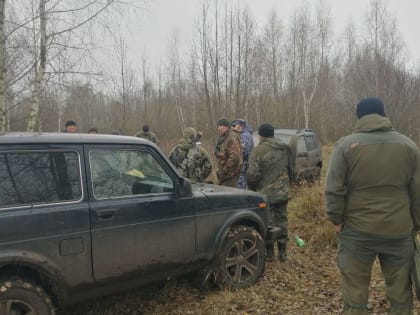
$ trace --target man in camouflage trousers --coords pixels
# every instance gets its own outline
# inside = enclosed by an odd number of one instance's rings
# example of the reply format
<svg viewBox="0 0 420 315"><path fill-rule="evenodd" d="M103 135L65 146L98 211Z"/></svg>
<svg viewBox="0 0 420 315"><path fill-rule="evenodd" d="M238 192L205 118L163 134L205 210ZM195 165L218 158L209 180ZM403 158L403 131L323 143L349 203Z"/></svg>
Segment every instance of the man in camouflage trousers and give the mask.
<svg viewBox="0 0 420 315"><path fill-rule="evenodd" d="M246 176L249 189L265 194L269 202L271 213L271 225L282 228L278 238L269 243L266 243L267 251L267 259L274 260L274 243L277 242L279 254L279 261L286 261L286 247L288 239L288 227L287 206L291 191L291 179L293 178L294 162L291 158L291 154L288 145L278 139L274 138L274 127L269 123L260 125L258 132L260 137L260 142L253 150L250 155L249 166Z"/></svg>
<svg viewBox="0 0 420 315"><path fill-rule="evenodd" d="M372 266L377 256L385 279L387 297L390 303L389 315L403 315L413 314L412 293L410 275L413 253L413 232L420 230L420 153L414 142L393 129L390 122L385 116L384 105L379 98L365 98L357 106L357 121L355 131L337 142L330 161L327 177L326 194L328 219L334 224L337 235L338 266L341 273L341 286L344 302L344 315L359 315L370 314L367 307Z"/></svg>
<svg viewBox="0 0 420 315"><path fill-rule="evenodd" d="M243 162L240 138L237 132L231 130L229 121L226 119L221 119L217 122L217 126L219 137L215 151L215 155L217 160L218 166L217 174L219 185L234 187L236 187L239 177L241 166Z"/></svg>
<svg viewBox="0 0 420 315"><path fill-rule="evenodd" d="M204 148L196 144L197 134L196 130L191 127L186 127L183 132L183 137L175 148L173 148L169 155L169 159L177 169L179 174L182 176L198 182L203 182L210 174L212 170L212 166L209 154Z"/></svg>
<svg viewBox="0 0 420 315"><path fill-rule="evenodd" d="M240 135L243 155L243 162L240 173L236 188L247 189L246 174L249 163L249 156L251 152L254 147L254 144L252 136L252 131L247 125L245 119L235 119L231 124L233 130L237 131Z"/></svg>
<svg viewBox="0 0 420 315"><path fill-rule="evenodd" d="M135 135L135 137L143 138L148 140L156 144L157 145L159 145L159 140L157 136L151 131L149 125L143 125L142 130L142 131L137 132Z"/></svg>

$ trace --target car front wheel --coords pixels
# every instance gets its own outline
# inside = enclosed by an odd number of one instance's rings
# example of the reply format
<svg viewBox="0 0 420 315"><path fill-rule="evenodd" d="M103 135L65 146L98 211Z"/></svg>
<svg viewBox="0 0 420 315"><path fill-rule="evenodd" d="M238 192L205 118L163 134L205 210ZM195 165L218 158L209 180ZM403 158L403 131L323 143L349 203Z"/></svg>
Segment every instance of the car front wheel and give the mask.
<svg viewBox="0 0 420 315"><path fill-rule="evenodd" d="M254 228L246 226L237 226L230 229L216 260L216 284L222 287L226 287L230 289L235 289L245 287L255 283L257 279L261 276L264 270L266 257L265 252L265 245L261 236Z"/></svg>
<svg viewBox="0 0 420 315"><path fill-rule="evenodd" d="M0 280L0 315L55 315L55 310L51 300L42 288L29 281L21 279L15 278L10 280L6 279Z"/></svg>

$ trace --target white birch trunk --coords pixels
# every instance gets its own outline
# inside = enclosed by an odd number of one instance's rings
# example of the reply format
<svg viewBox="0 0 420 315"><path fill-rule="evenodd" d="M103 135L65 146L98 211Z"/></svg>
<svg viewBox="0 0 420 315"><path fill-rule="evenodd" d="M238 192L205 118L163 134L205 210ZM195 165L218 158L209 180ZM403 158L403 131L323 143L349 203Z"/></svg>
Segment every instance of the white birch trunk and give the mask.
<svg viewBox="0 0 420 315"><path fill-rule="evenodd" d="M46 0L40 0L39 6L40 24L40 45L39 66L37 61L36 73L33 86L32 104L31 105L30 115L27 127L27 131L31 132L35 131L38 122L38 129L40 129L40 121L39 117L40 105L40 98L41 92L46 66L47 51L46 46L47 37L46 32L46 13L45 6Z"/></svg>
<svg viewBox="0 0 420 315"><path fill-rule="evenodd" d="M0 131L6 131L7 115L6 96L5 97L6 91L6 64L5 60L6 40L4 27L5 13L5 4L6 0L0 0Z"/></svg>

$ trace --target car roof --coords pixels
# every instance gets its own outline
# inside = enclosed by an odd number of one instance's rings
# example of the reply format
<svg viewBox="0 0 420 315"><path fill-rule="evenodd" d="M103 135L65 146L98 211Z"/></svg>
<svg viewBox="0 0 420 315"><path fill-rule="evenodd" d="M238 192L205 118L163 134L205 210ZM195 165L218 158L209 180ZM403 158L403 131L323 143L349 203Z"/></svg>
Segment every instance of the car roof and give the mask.
<svg viewBox="0 0 420 315"><path fill-rule="evenodd" d="M313 130L308 128L299 129L295 128L274 128L274 133L277 134L291 135L295 134L304 133L313 133ZM258 134L257 130L254 134Z"/></svg>
<svg viewBox="0 0 420 315"><path fill-rule="evenodd" d="M108 144L152 144L150 141L140 138L132 136L111 135L103 134L94 134L72 133L57 133L41 132L37 133L23 132L7 132L5 133L0 133L0 144L33 144L42 143L46 144L59 143L70 143L85 144L89 143Z"/></svg>
<svg viewBox="0 0 420 315"><path fill-rule="evenodd" d="M312 129L304 128L300 129L290 128L275 128L274 131L275 133L282 134L289 134L291 135L301 133L313 133L313 131Z"/></svg>

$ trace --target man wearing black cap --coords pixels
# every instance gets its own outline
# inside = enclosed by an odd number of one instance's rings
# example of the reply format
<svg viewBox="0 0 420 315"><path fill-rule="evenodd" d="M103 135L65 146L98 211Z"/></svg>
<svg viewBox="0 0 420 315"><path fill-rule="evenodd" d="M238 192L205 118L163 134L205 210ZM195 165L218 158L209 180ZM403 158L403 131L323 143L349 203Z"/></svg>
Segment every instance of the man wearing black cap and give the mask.
<svg viewBox="0 0 420 315"><path fill-rule="evenodd" d="M387 296L390 302L389 314L412 314L412 291L410 279L410 269L413 253L413 231L420 230L420 154L417 147L410 139L394 130L386 117L383 102L377 98L365 98L358 103L356 112L358 119L354 133L339 140L336 145L329 164L326 188L327 214L330 221L334 224L337 235L338 251L338 266L341 272L342 290L344 302L344 314L369 314L367 306L371 273L374 260L378 257L385 280Z"/></svg>
<svg viewBox="0 0 420 315"><path fill-rule="evenodd" d="M219 185L235 187L239 178L240 171L243 161L241 143L238 133L231 131L229 120L223 118L217 121L217 128L219 136L215 150L215 154L218 166L217 174Z"/></svg>
<svg viewBox="0 0 420 315"><path fill-rule="evenodd" d="M274 138L274 127L270 124L266 123L261 125L258 130L260 141L251 153L248 170L246 175L247 179L248 187L252 190L260 192L266 195L270 204L271 216L271 224L281 228L281 234L272 242L266 242L267 252L267 260L274 260L274 243L277 242L279 254L279 261L286 261L286 247L288 239L288 229L287 206L290 195L290 184L293 176L292 172L294 165L288 145L278 139Z"/></svg>

